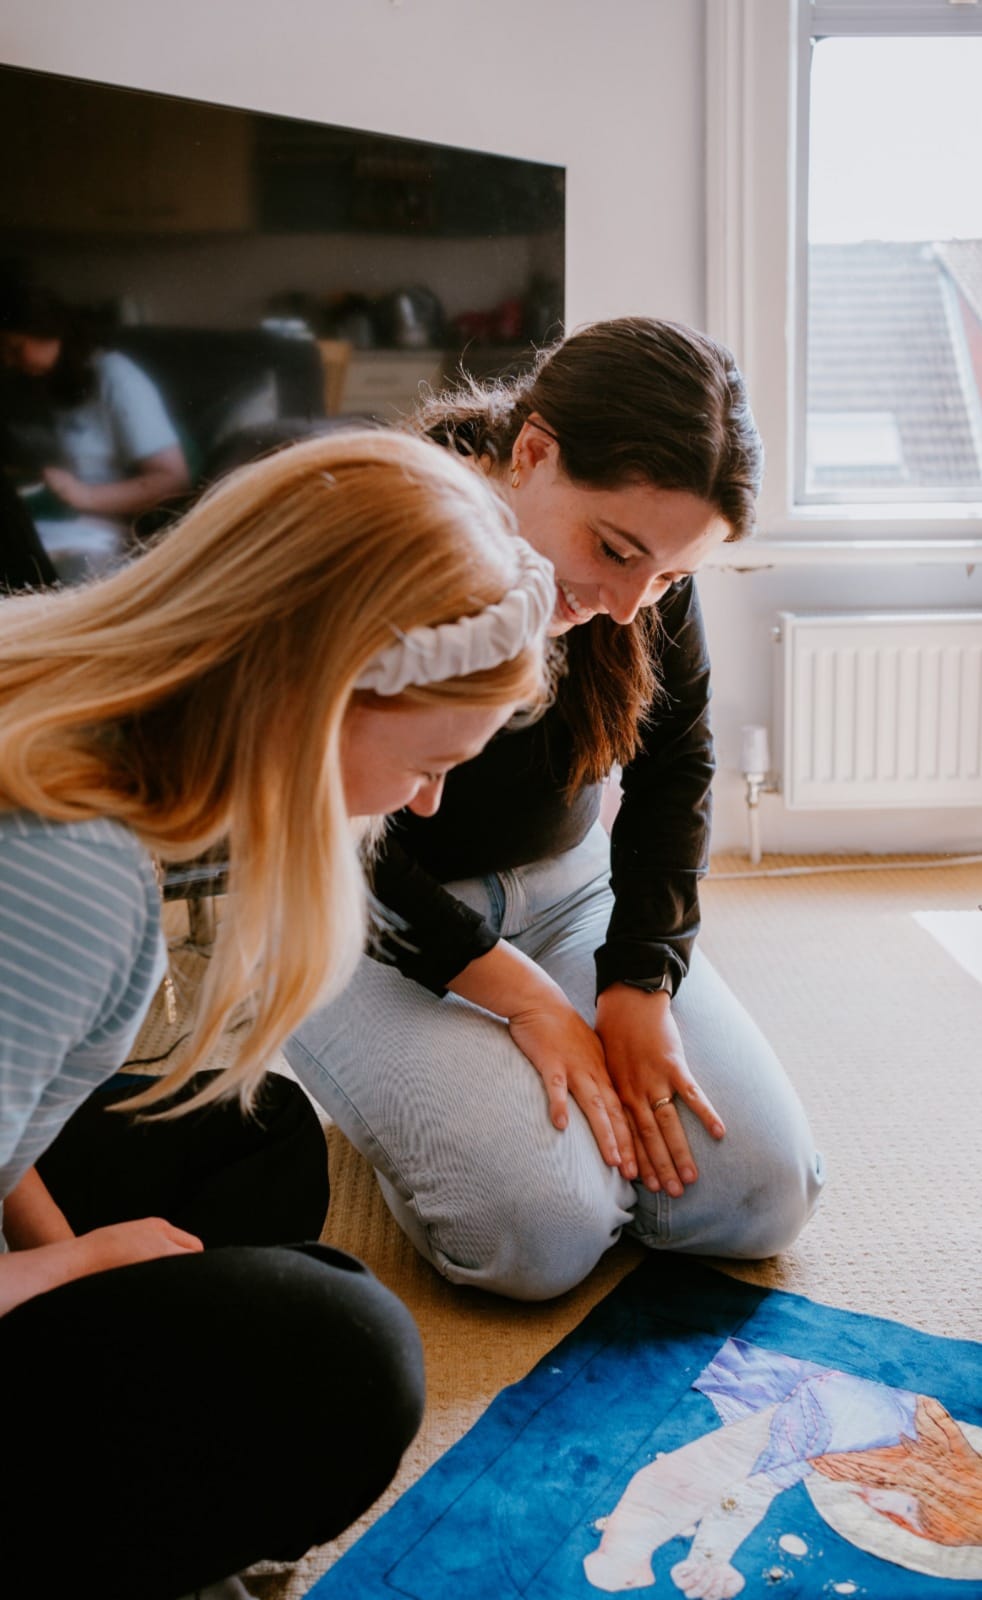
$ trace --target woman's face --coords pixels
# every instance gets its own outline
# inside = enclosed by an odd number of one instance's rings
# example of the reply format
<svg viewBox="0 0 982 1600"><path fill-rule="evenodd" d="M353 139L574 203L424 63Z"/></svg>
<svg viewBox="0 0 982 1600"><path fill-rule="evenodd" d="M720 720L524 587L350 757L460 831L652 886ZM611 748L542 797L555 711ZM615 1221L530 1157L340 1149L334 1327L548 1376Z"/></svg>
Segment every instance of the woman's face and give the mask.
<svg viewBox="0 0 982 1600"><path fill-rule="evenodd" d="M56 338L45 338L13 331L5 331L0 334L0 358L2 364L19 372L25 376L38 378L47 376L57 364L61 351L61 341Z"/></svg>
<svg viewBox="0 0 982 1600"><path fill-rule="evenodd" d="M451 768L473 758L518 708L516 704L488 707L386 705L383 700L353 701L346 714L342 734L342 771L348 814L353 817L375 816L408 808L419 816L432 816L439 807L445 776Z"/></svg>
<svg viewBox="0 0 982 1600"><path fill-rule="evenodd" d="M640 608L654 605L675 581L695 571L710 552L724 542L731 529L715 507L690 492L639 483L611 489L584 488L572 482L561 469L557 441L531 421L525 424L512 451L518 474L518 487L506 480L508 497L523 536L555 565L558 597L550 632L555 637L601 613L621 624L631 623Z"/></svg>

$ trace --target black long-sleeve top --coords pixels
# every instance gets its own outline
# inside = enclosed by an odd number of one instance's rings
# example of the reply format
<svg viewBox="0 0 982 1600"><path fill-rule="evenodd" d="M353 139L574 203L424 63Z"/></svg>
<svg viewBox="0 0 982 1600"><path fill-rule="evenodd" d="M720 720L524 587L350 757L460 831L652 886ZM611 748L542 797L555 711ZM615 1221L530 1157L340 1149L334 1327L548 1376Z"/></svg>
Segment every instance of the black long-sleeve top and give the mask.
<svg viewBox="0 0 982 1600"><path fill-rule="evenodd" d="M402 936L386 943L386 953L405 974L437 992L499 939L487 922L441 887L452 880L499 872L558 854L580 843L600 814L601 785L588 783L570 799L564 793L571 753L571 735L555 706L535 724L499 733L479 756L449 773L440 810L430 819L400 812L373 873L376 895L406 928ZM663 691L643 732L642 749L622 773L622 800L611 834L612 885L615 901L605 941L595 953L598 993L618 980L644 984L668 977L674 991L686 973L699 924L698 880L707 869L714 764L709 717L709 664L700 606L692 578L678 583L661 601L657 667Z"/></svg>

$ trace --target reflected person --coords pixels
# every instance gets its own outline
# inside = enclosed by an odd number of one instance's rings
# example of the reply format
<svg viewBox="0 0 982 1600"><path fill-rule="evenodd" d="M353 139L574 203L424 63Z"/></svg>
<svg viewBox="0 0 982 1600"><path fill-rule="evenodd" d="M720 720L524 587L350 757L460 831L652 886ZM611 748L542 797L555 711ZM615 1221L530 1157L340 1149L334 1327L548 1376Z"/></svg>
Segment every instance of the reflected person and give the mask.
<svg viewBox="0 0 982 1600"><path fill-rule="evenodd" d="M187 490L191 476L174 426L155 383L127 355L95 345L83 316L40 287L11 287L0 299L0 362L5 370L2 397L3 466L11 473L54 560L66 577L79 576L78 566L99 571L127 546L126 529L136 516Z"/></svg>

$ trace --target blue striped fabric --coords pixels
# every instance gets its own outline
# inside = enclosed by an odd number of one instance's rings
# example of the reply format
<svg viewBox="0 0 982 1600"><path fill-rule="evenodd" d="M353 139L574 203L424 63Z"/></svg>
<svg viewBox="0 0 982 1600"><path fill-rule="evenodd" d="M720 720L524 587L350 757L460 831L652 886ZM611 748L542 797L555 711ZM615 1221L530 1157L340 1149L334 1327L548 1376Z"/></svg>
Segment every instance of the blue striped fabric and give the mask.
<svg viewBox="0 0 982 1600"><path fill-rule="evenodd" d="M0 813L0 1198L9 1192L50 1143L78 1105L126 1060L165 968L159 897L149 857L129 831L113 822L55 823L25 812Z"/></svg>

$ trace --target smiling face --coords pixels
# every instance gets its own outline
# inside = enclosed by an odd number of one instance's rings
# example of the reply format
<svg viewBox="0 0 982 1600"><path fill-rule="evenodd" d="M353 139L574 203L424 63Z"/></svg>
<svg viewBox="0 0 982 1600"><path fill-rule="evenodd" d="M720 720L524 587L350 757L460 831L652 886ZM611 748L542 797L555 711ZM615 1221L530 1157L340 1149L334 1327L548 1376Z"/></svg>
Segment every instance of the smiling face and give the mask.
<svg viewBox="0 0 982 1600"><path fill-rule="evenodd" d="M346 714L342 734L342 769L347 810L351 817L377 816L407 808L419 816L431 816L438 810L447 771L473 758L518 709L517 705L469 707L385 703L381 698L353 701Z"/></svg>
<svg viewBox="0 0 982 1600"><path fill-rule="evenodd" d="M556 609L549 634L559 635L599 614L608 614L619 624L631 623L640 608L654 605L674 582L694 572L732 531L716 507L687 491L637 483L609 489L594 489L573 483L561 469L558 442L530 419L519 435L512 454L517 479L508 483L507 493L523 536L554 564L557 581Z"/></svg>

